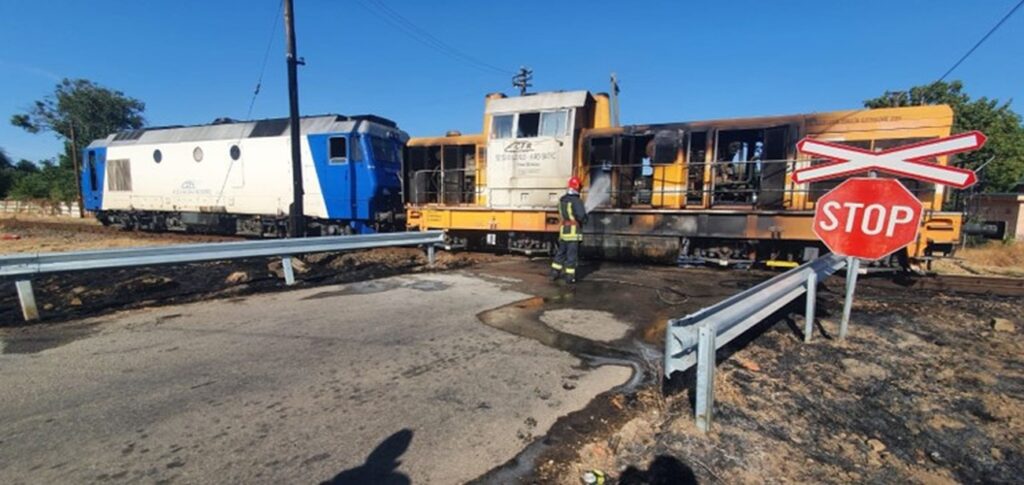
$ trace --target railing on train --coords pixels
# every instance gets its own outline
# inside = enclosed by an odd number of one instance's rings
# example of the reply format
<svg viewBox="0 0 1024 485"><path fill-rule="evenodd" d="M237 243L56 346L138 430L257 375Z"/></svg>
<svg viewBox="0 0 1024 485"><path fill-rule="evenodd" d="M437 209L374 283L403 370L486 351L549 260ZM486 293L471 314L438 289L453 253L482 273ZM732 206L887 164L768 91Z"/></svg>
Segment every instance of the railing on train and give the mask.
<svg viewBox="0 0 1024 485"><path fill-rule="evenodd" d="M775 208L795 209L786 205L787 195L791 201L796 194L805 194L805 201L812 202L826 193L839 183L814 183L799 187L786 184L787 176L794 171L798 163L824 164L828 160L807 160L785 159L781 160L766 160L697 162L685 165L681 180L673 181L657 176L655 168L677 166L661 164L603 164L590 167L591 175L598 173L613 174L616 169L642 170L646 168L652 170L652 175L635 177L649 180L651 187L639 190L634 187L616 188L609 192L609 203L600 207L628 207L634 205L651 205L656 197L664 201L666 196L683 196L687 206L705 206L705 196L709 196L709 206L728 206L747 205L753 207L765 206L761 199L764 195L782 195L773 199ZM500 190L521 188L490 185L478 186L474 175L480 170L474 167L461 169L426 169L413 172L409 200L414 204L473 205L480 189ZM762 187L762 175L778 164L785 166L777 173L782 175L778 187ZM913 185L907 188L917 197L927 203L935 193L934 188L927 185L920 189ZM452 173L464 174L456 177L460 182L458 190L445 190L443 184ZM736 170L744 175L740 178L720 177L721 173L728 169ZM691 174L697 174L700 188L690 188ZM636 196L646 190L650 193L644 202L636 202ZM530 187L536 190L565 190L562 186L547 187ZM704 183L705 170L709 165L711 170L711 179L709 183ZM723 183L749 185L741 188L722 188ZM468 180L472 180L472 188L461 186ZM665 185L682 185L677 189L669 188ZM588 187L584 187L583 195L588 196ZM474 177L465 177L469 173L473 173ZM448 194L458 194L452 197Z"/></svg>
<svg viewBox="0 0 1024 485"><path fill-rule="evenodd" d="M0 256L0 280L14 280L25 321L39 319L31 281L31 277L49 274L81 271L239 259L262 257L281 257L283 273L287 286L295 283L291 257L303 254L401 246L426 246L428 263L434 265L435 246L444 242L444 232L430 231L281 239L161 246L91 251L17 254Z"/></svg>

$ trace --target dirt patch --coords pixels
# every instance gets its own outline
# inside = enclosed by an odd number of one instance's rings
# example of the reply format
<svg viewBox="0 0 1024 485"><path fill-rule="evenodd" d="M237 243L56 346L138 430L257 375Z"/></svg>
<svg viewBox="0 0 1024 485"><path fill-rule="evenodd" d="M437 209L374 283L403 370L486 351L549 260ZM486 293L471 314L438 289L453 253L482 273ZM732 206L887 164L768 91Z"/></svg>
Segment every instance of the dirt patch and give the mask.
<svg viewBox="0 0 1024 485"><path fill-rule="evenodd" d="M294 259L303 270L296 275L296 286L286 287L280 273L280 258L261 258L180 265L132 268L53 275L33 280L35 295L44 322L56 322L108 313L120 310L185 302L211 298L230 298L261 292L367 280L409 272L419 272L459 268L496 258L492 255L471 253L438 253L434 267L428 267L424 251L414 248L383 248L349 253L318 253ZM23 321L14 285L8 282L0 284L0 326L22 325Z"/></svg>
<svg viewBox="0 0 1024 485"><path fill-rule="evenodd" d="M552 328L563 332L596 340L608 342L623 338L629 331L631 326L618 320L611 313L590 310L570 309L562 309L543 312L540 316L540 320Z"/></svg>
<svg viewBox="0 0 1024 485"><path fill-rule="evenodd" d="M15 218L0 218L0 234L6 235L0 243L0 254L10 254L32 252L59 252L179 244L228 241L242 239L235 237L189 234L131 232L103 226L91 219L53 218L23 217Z"/></svg>
<svg viewBox="0 0 1024 485"><path fill-rule="evenodd" d="M674 388L683 387L663 400L651 399L622 410L625 415L616 426L598 426L575 446L575 458L543 463L537 470L538 483L577 483L582 473L596 468L624 483L648 483L665 469L700 483L759 483L784 481L810 483L900 483L1015 482L1024 471L1024 335L993 331L992 318L1014 318L1024 312L1024 302L1017 298L984 297L931 294L927 300L884 280L865 277L859 290L849 338L844 343L834 339L842 297L841 278L831 278L819 293L819 313L824 318L811 344L802 344L795 321L783 318L745 346L723 356L716 376L714 425L710 435L699 434L693 423L690 375L676 376Z"/></svg>

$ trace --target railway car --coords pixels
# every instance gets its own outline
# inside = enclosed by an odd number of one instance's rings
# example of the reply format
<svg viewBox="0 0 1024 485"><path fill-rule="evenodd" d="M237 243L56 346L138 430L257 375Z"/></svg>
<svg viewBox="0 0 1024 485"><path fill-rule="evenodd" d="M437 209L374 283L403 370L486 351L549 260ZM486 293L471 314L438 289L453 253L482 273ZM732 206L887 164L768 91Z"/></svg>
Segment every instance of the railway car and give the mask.
<svg viewBox="0 0 1024 485"><path fill-rule="evenodd" d="M790 176L795 169L823 162L798 154L795 142L808 136L874 151L950 135L953 111L944 105L611 127L607 95L578 92L542 93L512 98L492 94L486 97L483 130L475 148L474 165L460 165L461 174L472 175L473 196L453 200L440 190L419 196L407 204L409 228L446 230L452 246L474 246L534 253L550 252L555 244L558 222L556 202L571 174L584 180L584 198L607 197L607 201L594 209L584 230L584 251L592 256L635 259L674 260L688 264L793 266L826 250L810 230L815 201L842 180L797 185ZM960 240L961 213L942 211L947 193L943 187L907 179L902 182L921 199L925 209L919 240L884 264L907 264L907 258L925 259L951 253ZM456 140L413 138L409 144L421 151L445 154L458 144L460 154L474 151L467 144L478 138L464 136ZM441 187L445 157L424 167L436 180L421 187ZM593 192L597 186L609 186L608 195ZM944 155L934 162L949 163Z"/></svg>
<svg viewBox="0 0 1024 485"><path fill-rule="evenodd" d="M284 118L244 122L224 121L207 125L140 129L114 134L93 142L84 150L81 183L85 208L105 224L144 230L233 234L261 237L285 236L292 195L292 176L289 120ZM392 230L403 226L401 158L408 136L392 121L373 115L352 116L326 115L300 119L304 214L310 234L330 235Z"/></svg>

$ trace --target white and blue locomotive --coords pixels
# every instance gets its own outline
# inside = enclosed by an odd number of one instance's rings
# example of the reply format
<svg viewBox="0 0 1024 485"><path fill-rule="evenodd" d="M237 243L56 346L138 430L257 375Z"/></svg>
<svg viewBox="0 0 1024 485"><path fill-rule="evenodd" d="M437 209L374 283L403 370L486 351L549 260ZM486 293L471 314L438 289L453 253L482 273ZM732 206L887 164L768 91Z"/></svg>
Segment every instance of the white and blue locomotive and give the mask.
<svg viewBox="0 0 1024 485"><path fill-rule="evenodd" d="M245 122L228 121L198 126L150 128L117 133L91 143L84 151L81 182L84 204L104 224L142 230L196 232L272 237L285 235L292 196L292 176L289 120L284 118ZM303 203L309 233L321 235L363 233L402 228L402 150L409 136L389 120L371 115L356 116L326 115L300 119L302 179L305 193Z"/></svg>

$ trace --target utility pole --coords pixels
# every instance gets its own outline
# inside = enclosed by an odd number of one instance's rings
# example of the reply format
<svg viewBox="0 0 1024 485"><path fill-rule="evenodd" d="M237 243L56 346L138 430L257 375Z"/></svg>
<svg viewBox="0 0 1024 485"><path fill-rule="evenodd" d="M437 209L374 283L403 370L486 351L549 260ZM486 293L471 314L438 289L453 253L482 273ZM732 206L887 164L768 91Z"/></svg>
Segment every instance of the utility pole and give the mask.
<svg viewBox="0 0 1024 485"><path fill-rule="evenodd" d="M82 174L78 158L78 150L76 137L74 120L70 118L70 124L71 154L75 179L75 185L77 193L78 213L79 218L84 218L84 206L82 190Z"/></svg>
<svg viewBox="0 0 1024 485"><path fill-rule="evenodd" d="M527 94L527 89L533 86L531 82L533 75L533 71L524 66L521 66L517 74L513 76L512 83L513 87L519 88L521 96Z"/></svg>
<svg viewBox="0 0 1024 485"><path fill-rule="evenodd" d="M292 175L293 199L290 209L289 224L288 223L289 237L303 237L305 233L305 224L303 202L304 191L303 186L301 163L301 141L297 77L297 65L304 65L304 60L297 58L294 22L293 0L284 0L285 29L287 49L287 60L289 95Z"/></svg>
<svg viewBox="0 0 1024 485"><path fill-rule="evenodd" d="M614 127L620 126L619 111L619 96L620 90L616 73L612 72L610 76L611 92L611 100L612 122Z"/></svg>

